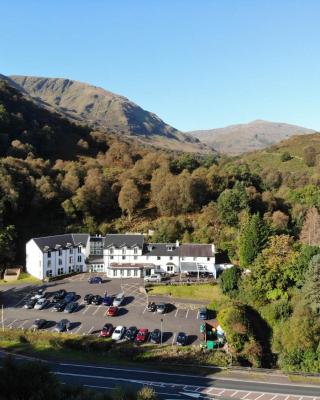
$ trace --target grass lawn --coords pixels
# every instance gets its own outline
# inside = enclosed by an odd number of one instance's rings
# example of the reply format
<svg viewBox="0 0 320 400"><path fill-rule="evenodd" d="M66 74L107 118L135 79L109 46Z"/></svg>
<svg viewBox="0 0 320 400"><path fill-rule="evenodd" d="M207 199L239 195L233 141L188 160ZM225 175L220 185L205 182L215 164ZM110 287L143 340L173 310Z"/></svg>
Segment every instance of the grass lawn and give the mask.
<svg viewBox="0 0 320 400"><path fill-rule="evenodd" d="M196 285L189 284L191 285L173 285L157 286L151 287L148 291L148 295L166 295L177 298L182 298L203 301L211 306L210 308L218 309L219 305L229 300L223 295L218 284L202 284Z"/></svg>
<svg viewBox="0 0 320 400"><path fill-rule="evenodd" d="M32 276L25 272L22 272L20 275L18 280L9 282L2 279L1 281L0 279L0 285L4 285L6 284L10 285L14 284L24 284L29 283L34 284L38 284L42 283L42 281Z"/></svg>

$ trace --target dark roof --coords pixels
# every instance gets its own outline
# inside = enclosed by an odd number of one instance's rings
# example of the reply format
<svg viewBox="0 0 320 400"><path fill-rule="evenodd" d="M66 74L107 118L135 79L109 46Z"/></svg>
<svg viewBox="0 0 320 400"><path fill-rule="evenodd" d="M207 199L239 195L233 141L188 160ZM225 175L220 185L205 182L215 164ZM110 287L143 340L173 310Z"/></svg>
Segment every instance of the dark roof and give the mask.
<svg viewBox="0 0 320 400"><path fill-rule="evenodd" d="M104 260L102 255L90 255L89 259L89 263L92 264L96 264L100 263L98 264L104 263Z"/></svg>
<svg viewBox="0 0 320 400"><path fill-rule="evenodd" d="M33 238L34 241L40 249L42 251L55 250L59 248L65 248L70 247L75 247L81 244L86 245L89 238L89 234L79 234L75 233L75 234L69 233L71 234L66 234L50 236L45 237Z"/></svg>
<svg viewBox="0 0 320 400"><path fill-rule="evenodd" d="M116 247L117 248L123 247L127 247L131 248L137 246L141 248L143 247L144 241L144 236L141 234L107 234L105 238L104 247L106 248L112 246Z"/></svg>
<svg viewBox="0 0 320 400"><path fill-rule="evenodd" d="M150 244L145 244L143 254L153 256L179 256L179 248L178 246L177 248L175 243L148 243ZM172 248L172 250L168 250L168 246Z"/></svg>
<svg viewBox="0 0 320 400"><path fill-rule="evenodd" d="M214 255L211 244L181 244L179 248L180 248L180 256L183 257L213 257Z"/></svg>
<svg viewBox="0 0 320 400"><path fill-rule="evenodd" d="M100 236L91 236L90 238L90 242L100 242L104 241L105 238Z"/></svg>

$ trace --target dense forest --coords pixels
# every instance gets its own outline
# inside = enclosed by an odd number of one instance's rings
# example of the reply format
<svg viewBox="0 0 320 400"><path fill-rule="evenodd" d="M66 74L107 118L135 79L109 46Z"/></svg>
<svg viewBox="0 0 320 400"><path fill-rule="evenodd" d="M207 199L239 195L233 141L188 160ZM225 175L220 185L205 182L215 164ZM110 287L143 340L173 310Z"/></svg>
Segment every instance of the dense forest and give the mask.
<svg viewBox="0 0 320 400"><path fill-rule="evenodd" d="M214 155L195 155L162 151L123 140L105 132L93 132L88 129L74 125L29 102L4 82L0 82L0 229L0 246L1 268L7 265L24 262L24 244L31 237L68 231L79 231L104 234L108 232L154 232L152 240L157 242L180 240L184 242L214 243L220 254L225 254L237 266L223 273L220 284L226 299L223 304L217 304L218 318L227 331L230 348L237 360L256 366L279 366L288 370L320 371L320 248L320 186L318 151L314 146L305 145L303 153L298 156L300 168L291 171L285 166L297 156L281 147L277 163L265 163L268 152L264 152L262 165L257 157L230 158ZM303 137L304 144L308 135Z"/></svg>

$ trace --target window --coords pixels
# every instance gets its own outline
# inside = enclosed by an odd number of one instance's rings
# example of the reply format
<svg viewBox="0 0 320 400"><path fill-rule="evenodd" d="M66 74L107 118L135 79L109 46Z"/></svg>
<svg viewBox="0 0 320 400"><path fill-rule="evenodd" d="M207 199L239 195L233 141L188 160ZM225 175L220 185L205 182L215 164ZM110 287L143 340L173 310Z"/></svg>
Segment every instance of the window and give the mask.
<svg viewBox="0 0 320 400"><path fill-rule="evenodd" d="M171 256L168 258L171 260L173 260L173 257Z"/></svg>
<svg viewBox="0 0 320 400"><path fill-rule="evenodd" d="M64 272L63 273L63 268L58 268L58 272L57 270L58 275L62 275Z"/></svg>
<svg viewBox="0 0 320 400"><path fill-rule="evenodd" d="M52 277L52 270L47 270L46 273L46 277Z"/></svg>
<svg viewBox="0 0 320 400"><path fill-rule="evenodd" d="M69 258L69 263L73 263L73 257L71 255Z"/></svg>
<svg viewBox="0 0 320 400"><path fill-rule="evenodd" d="M69 254L73 254L73 248L69 248Z"/></svg>
<svg viewBox="0 0 320 400"><path fill-rule="evenodd" d="M59 258L58 263L58 265L62 265L62 259Z"/></svg>
<svg viewBox="0 0 320 400"><path fill-rule="evenodd" d="M125 260L126 258L126 256L122 256L122 260Z"/></svg>
<svg viewBox="0 0 320 400"><path fill-rule="evenodd" d="M138 258L138 256L134 256L134 260L137 260Z"/></svg>
<svg viewBox="0 0 320 400"><path fill-rule="evenodd" d="M48 251L47 256L49 258L51 258L51 253L52 252Z"/></svg>
<svg viewBox="0 0 320 400"><path fill-rule="evenodd" d="M126 254L126 249L124 248L122 248L122 254Z"/></svg>
<svg viewBox="0 0 320 400"><path fill-rule="evenodd" d="M114 248L111 247L109 251L109 254L114 254Z"/></svg>
<svg viewBox="0 0 320 400"><path fill-rule="evenodd" d="M117 275L117 270L114 270L113 272L113 276L116 277Z"/></svg>
<svg viewBox="0 0 320 400"><path fill-rule="evenodd" d="M174 249L170 246L168 246L167 249L168 251L172 251Z"/></svg>
<svg viewBox="0 0 320 400"><path fill-rule="evenodd" d="M136 246L134 249L134 254L138 254L138 248Z"/></svg>
<svg viewBox="0 0 320 400"><path fill-rule="evenodd" d="M78 248L78 253L81 253L81 249L82 249L80 245Z"/></svg>
<svg viewBox="0 0 320 400"><path fill-rule="evenodd" d="M79 254L77 259L79 263L80 262L82 261L82 256L80 255Z"/></svg>
<svg viewBox="0 0 320 400"><path fill-rule="evenodd" d="M47 265L49 267L51 267L51 260L48 260Z"/></svg>
<svg viewBox="0 0 320 400"><path fill-rule="evenodd" d="M197 259L197 257L193 257L193 261L196 261Z"/></svg>
<svg viewBox="0 0 320 400"><path fill-rule="evenodd" d="M111 254L110 259L113 260L114 258L113 254L112 256Z"/></svg>
<svg viewBox="0 0 320 400"><path fill-rule="evenodd" d="M138 271L136 270L134 270L134 277L137 277L138 275Z"/></svg>
<svg viewBox="0 0 320 400"><path fill-rule="evenodd" d="M161 260L161 257L159 256L157 256L157 260Z"/></svg>
<svg viewBox="0 0 320 400"><path fill-rule="evenodd" d="M59 256L62 256L62 250L60 248L58 252Z"/></svg>
<svg viewBox="0 0 320 400"><path fill-rule="evenodd" d="M180 259L184 260L186 258L183 257Z"/></svg>
<svg viewBox="0 0 320 400"><path fill-rule="evenodd" d="M69 267L69 273L75 272L74 271L74 267L70 266Z"/></svg>
<svg viewBox="0 0 320 400"><path fill-rule="evenodd" d="M207 261L210 261L210 257L207 257Z"/></svg>
<svg viewBox="0 0 320 400"><path fill-rule="evenodd" d="M131 277L131 270L127 270L127 276L130 277Z"/></svg>
<svg viewBox="0 0 320 400"><path fill-rule="evenodd" d="M167 266L167 272L173 272L173 266Z"/></svg>

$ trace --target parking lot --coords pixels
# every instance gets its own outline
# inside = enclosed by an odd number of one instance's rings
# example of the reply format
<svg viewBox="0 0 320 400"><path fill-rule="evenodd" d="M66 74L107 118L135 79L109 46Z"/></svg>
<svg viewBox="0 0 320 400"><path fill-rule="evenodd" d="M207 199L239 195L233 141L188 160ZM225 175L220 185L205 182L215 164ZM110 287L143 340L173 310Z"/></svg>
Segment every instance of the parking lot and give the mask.
<svg viewBox="0 0 320 400"><path fill-rule="evenodd" d="M126 327L133 326L140 328L146 328L150 331L162 328L164 344L174 344L178 332L183 331L188 334L188 344L199 344L199 329L198 310L203 304L159 297L148 298L144 290L143 281L136 279L120 279L110 280L101 275L104 280L102 284L88 284L88 277L100 274L80 274L72 277L38 286L38 288L43 287L51 294L60 289L77 292L78 298L78 307L76 311L69 314L54 311L52 303L44 310L24 309L23 305L30 296L30 292L37 287L29 285L23 286L8 285L1 287L0 304L4 304L4 326L8 328L29 329L36 318L43 318L48 320L45 330L53 331L57 322L66 317L72 324L69 334L89 334L98 335L102 327L108 321L114 326L121 325ZM125 299L119 310L119 314L114 317L106 316L107 306L102 305L85 305L83 298L88 293L104 295L105 291L109 295L114 296L122 291L125 293ZM164 302L170 305L165 315L147 311L148 300L157 303Z"/></svg>

